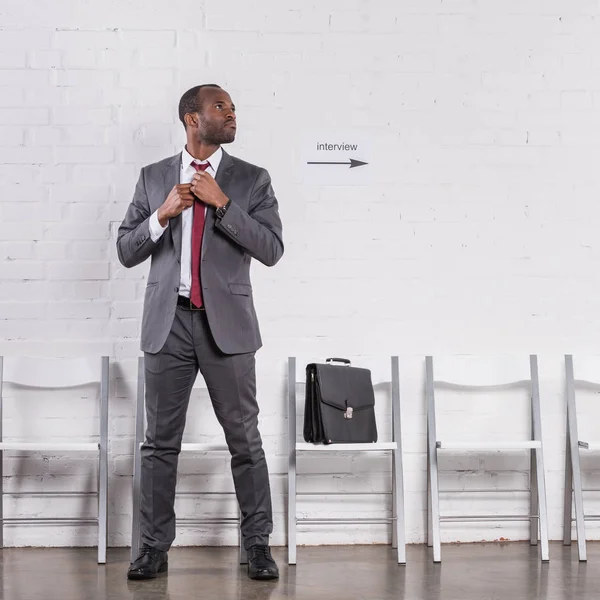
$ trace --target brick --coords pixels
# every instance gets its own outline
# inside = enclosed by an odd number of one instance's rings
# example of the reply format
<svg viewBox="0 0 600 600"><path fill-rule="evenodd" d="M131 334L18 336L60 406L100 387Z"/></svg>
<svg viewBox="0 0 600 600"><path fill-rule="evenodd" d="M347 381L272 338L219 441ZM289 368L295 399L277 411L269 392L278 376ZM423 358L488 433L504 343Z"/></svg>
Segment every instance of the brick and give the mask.
<svg viewBox="0 0 600 600"><path fill-rule="evenodd" d="M19 88L5 88L0 88L0 107L16 108L21 106L23 102L24 94L23 90Z"/></svg>
<svg viewBox="0 0 600 600"><path fill-rule="evenodd" d="M45 279L45 263L40 261L29 261L15 260L13 261L5 261L0 264L0 277L4 280L26 280Z"/></svg>
<svg viewBox="0 0 600 600"><path fill-rule="evenodd" d="M0 243L0 260L11 260L9 261L25 259L27 260L35 258L34 253L34 242L14 242L6 242ZM4 214L2 213L2 218L4 221Z"/></svg>
<svg viewBox="0 0 600 600"><path fill-rule="evenodd" d="M44 146L54 146L60 144L62 139L62 133L60 128L54 127L44 126L42 127L36 127L28 128L28 140L29 144L39 147Z"/></svg>
<svg viewBox="0 0 600 600"><path fill-rule="evenodd" d="M61 55L59 51L53 50L40 50L29 53L28 66L33 69L40 69L44 70L51 69L56 69L61 67Z"/></svg>
<svg viewBox="0 0 600 600"><path fill-rule="evenodd" d="M119 41L119 32L115 30L94 31L86 30L56 30L53 35L52 44L55 48L67 50L86 50L90 49L97 50L101 50L118 47Z"/></svg>
<svg viewBox="0 0 600 600"><path fill-rule="evenodd" d="M104 260L108 260L108 255L109 253L108 248L109 242L99 241L101 242L84 241L86 242L73 242L70 246L70 254L71 258L84 261L89 260L95 261Z"/></svg>
<svg viewBox="0 0 600 600"><path fill-rule="evenodd" d="M167 88L173 85L174 81L174 74L172 69L141 69L122 69L119 74L119 85L123 88L133 87L137 90L151 88Z"/></svg>
<svg viewBox="0 0 600 600"><path fill-rule="evenodd" d="M70 170L68 165L57 165L53 164L47 165L42 164L36 170L37 177L40 182L48 184L65 183L70 177Z"/></svg>
<svg viewBox="0 0 600 600"><path fill-rule="evenodd" d="M46 239L62 241L69 240L104 240L108 238L108 223L94 222L79 222L76 226L71 222L57 222L46 224Z"/></svg>
<svg viewBox="0 0 600 600"><path fill-rule="evenodd" d="M69 50L64 50L60 53L62 58L61 62L64 69L95 69L98 65L99 57L101 56L101 52L97 50L91 50L79 49L75 50L71 49Z"/></svg>
<svg viewBox="0 0 600 600"><path fill-rule="evenodd" d="M115 74L111 71L100 71L95 69L83 70L76 70L66 69L55 72L56 85L60 87L82 87L101 88L113 86L115 82Z"/></svg>
<svg viewBox="0 0 600 600"><path fill-rule="evenodd" d="M40 214L42 207L41 203L26 204L24 208L20 203L4 203L1 208L3 221L20 222L26 221L30 223L32 214ZM17 227L17 224L12 226Z"/></svg>
<svg viewBox="0 0 600 600"><path fill-rule="evenodd" d="M34 251L36 259L49 261L58 260L64 260L67 258L69 245L64 242L57 242L39 241L35 243Z"/></svg>
<svg viewBox="0 0 600 600"><path fill-rule="evenodd" d="M43 85L39 86L27 86L24 91L25 93L23 104L28 107L44 108L64 106L66 104L64 94L66 89L62 88L58 88L53 85Z"/></svg>
<svg viewBox="0 0 600 600"><path fill-rule="evenodd" d="M19 147L6 148L0 147L0 160L5 164L35 164L52 162L53 153L52 148L44 147L27 147L21 146Z"/></svg>
<svg viewBox="0 0 600 600"><path fill-rule="evenodd" d="M47 194L44 186L40 185L25 183L16 183L16 184L0 186L0 200L4 202L37 202L46 197Z"/></svg>
<svg viewBox="0 0 600 600"><path fill-rule="evenodd" d="M24 143L25 131L23 127L0 126L0 146L19 146Z"/></svg>
<svg viewBox="0 0 600 600"><path fill-rule="evenodd" d="M48 307L47 314L49 318L66 319L107 319L109 315L109 303L105 301L86 301L82 302L53 302Z"/></svg>
<svg viewBox="0 0 600 600"><path fill-rule="evenodd" d="M42 223L28 222L20 223L18 227L11 223L0 223L0 240L12 240L19 241L25 239L41 239L44 231Z"/></svg>
<svg viewBox="0 0 600 600"><path fill-rule="evenodd" d="M58 163L72 163L76 164L85 163L91 163L95 164L102 163L108 163L114 161L114 151L112 147L78 146L62 146L55 149L55 158Z"/></svg>
<svg viewBox="0 0 600 600"><path fill-rule="evenodd" d="M163 48L157 47L150 47L142 46L141 50L139 50L135 61L138 66L149 69L155 69L176 68L178 65L179 54L174 47L172 51L167 51Z"/></svg>
<svg viewBox="0 0 600 600"><path fill-rule="evenodd" d="M112 120L112 113L111 109L107 107L103 108L74 108L57 108L53 109L52 118L52 123L58 125L90 125L95 127L101 125L109 125Z"/></svg>
<svg viewBox="0 0 600 600"><path fill-rule="evenodd" d="M110 189L108 185L83 185L69 184L65 185L60 184L50 186L50 197L53 202L75 203L79 202L106 203L110 196ZM104 183L108 179L104 179Z"/></svg>
<svg viewBox="0 0 600 600"><path fill-rule="evenodd" d="M121 36L120 43L123 48L131 48L135 49L144 48L161 48L165 49L174 48L176 43L176 35L174 31L138 31L126 30L121 32Z"/></svg>
<svg viewBox="0 0 600 600"><path fill-rule="evenodd" d="M106 262L81 262L77 263L71 262L60 263L56 262L49 265L48 270L48 275L51 280L107 280L109 277L109 264Z"/></svg>
<svg viewBox="0 0 600 600"><path fill-rule="evenodd" d="M46 71L39 71L24 69L14 69L12 70L0 70L0 85L5 86L12 86L16 87L23 86L41 86L49 84L49 73Z"/></svg>
<svg viewBox="0 0 600 600"><path fill-rule="evenodd" d="M49 123L49 111L43 108L37 109L5 108L0 108L0 125L43 125Z"/></svg>

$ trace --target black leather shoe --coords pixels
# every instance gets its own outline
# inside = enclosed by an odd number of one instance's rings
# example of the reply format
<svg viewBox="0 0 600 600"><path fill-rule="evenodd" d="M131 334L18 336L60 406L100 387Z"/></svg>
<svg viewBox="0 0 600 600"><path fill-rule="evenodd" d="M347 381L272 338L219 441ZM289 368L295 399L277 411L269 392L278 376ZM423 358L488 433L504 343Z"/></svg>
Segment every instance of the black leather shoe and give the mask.
<svg viewBox="0 0 600 600"><path fill-rule="evenodd" d="M161 574L166 573L168 569L168 557L167 552L149 547L142 547L138 558L131 564L126 577L131 580L140 580L153 579L157 577Z"/></svg>
<svg viewBox="0 0 600 600"><path fill-rule="evenodd" d="M248 562L248 574L251 579L260 580L271 580L279 578L279 571L277 565L273 559L268 545L256 545L247 550Z"/></svg>

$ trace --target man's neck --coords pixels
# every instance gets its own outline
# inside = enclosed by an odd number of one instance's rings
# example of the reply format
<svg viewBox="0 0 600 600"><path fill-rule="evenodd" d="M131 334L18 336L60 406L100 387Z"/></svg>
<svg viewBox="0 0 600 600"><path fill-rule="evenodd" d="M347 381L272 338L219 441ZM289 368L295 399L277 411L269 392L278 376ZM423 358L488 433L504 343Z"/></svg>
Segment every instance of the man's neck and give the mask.
<svg viewBox="0 0 600 600"><path fill-rule="evenodd" d="M186 147L187 152L194 158L201 161L205 160L214 154L220 147L220 145L196 143L192 141L188 140Z"/></svg>

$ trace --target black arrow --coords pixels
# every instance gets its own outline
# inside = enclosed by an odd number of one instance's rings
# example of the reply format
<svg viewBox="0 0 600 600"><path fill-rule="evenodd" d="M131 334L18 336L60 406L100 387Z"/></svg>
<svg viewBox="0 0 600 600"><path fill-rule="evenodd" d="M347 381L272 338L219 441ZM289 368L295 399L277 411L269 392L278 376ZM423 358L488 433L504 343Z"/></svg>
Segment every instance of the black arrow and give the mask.
<svg viewBox="0 0 600 600"><path fill-rule="evenodd" d="M349 159L349 162L307 162L307 164L334 165L349 165L349 168L352 168L362 166L368 164L367 162L360 161L353 159Z"/></svg>

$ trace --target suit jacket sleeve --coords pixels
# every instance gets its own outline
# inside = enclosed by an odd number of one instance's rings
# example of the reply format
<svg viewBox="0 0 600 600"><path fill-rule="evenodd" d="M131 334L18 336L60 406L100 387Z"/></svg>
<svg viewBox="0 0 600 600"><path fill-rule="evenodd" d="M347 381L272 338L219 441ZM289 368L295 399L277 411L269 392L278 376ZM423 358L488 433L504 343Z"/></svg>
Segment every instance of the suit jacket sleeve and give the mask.
<svg viewBox="0 0 600 600"><path fill-rule="evenodd" d="M126 267L132 267L141 263L149 257L160 242L153 242L150 235L149 222L151 213L146 190L144 169L142 169L133 197L124 219L119 228L117 239L117 251L120 262Z"/></svg>
<svg viewBox="0 0 600 600"><path fill-rule="evenodd" d="M252 189L249 205L248 212L232 199L225 214L221 220L217 219L216 227L227 236L243 248L247 253L267 266L272 266L276 264L283 254L282 224L278 211L278 203L274 194L269 173L262 168Z"/></svg>

